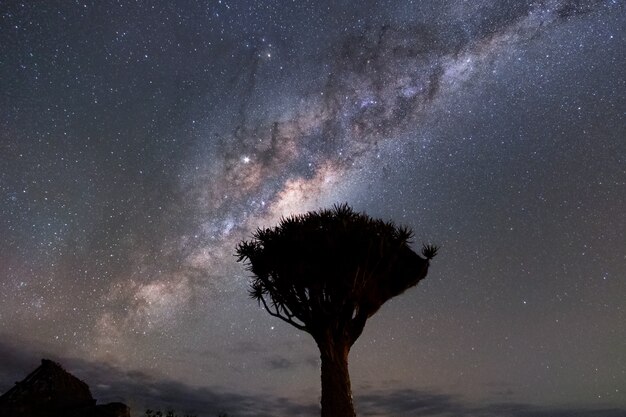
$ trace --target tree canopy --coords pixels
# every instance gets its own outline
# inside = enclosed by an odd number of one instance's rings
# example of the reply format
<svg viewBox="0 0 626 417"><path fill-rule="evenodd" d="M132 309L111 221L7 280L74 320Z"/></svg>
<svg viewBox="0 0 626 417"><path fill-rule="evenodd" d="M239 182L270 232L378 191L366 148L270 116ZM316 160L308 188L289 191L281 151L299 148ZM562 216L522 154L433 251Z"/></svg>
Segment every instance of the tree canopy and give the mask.
<svg viewBox="0 0 626 417"><path fill-rule="evenodd" d="M332 322L345 322L354 341L360 335L366 320L374 314L384 302L418 283L425 275L429 260L437 254L437 247L430 245L423 245L422 253L426 260L420 257L408 247L414 234L409 228L400 226L356 212L346 204L327 209L283 218L275 228L256 229L252 240L241 242L237 248L238 261L247 261L248 268L254 275L251 285L250 295L265 307L269 314L279 318L300 329L311 333L314 337Z"/></svg>

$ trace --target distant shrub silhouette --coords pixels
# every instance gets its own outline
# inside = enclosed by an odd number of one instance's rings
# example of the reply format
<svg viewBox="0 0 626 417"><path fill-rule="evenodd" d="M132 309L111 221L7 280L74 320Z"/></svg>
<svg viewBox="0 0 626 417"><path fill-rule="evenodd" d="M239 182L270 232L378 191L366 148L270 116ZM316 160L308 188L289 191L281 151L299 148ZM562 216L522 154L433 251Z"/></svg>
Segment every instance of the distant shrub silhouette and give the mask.
<svg viewBox="0 0 626 417"><path fill-rule="evenodd" d="M437 254L437 246L423 245L421 258L409 246L412 230L356 212L345 203L328 210L315 211L282 219L275 228L257 229L252 240L240 242L236 249L239 263L244 261L253 275L250 296L261 304L268 313L312 335L321 353L321 382L322 386L321 417L355 417L352 400L348 367L348 356L350 349L362 332L366 322L386 301L414 286L427 275L429 261Z"/></svg>
<svg viewBox="0 0 626 417"><path fill-rule="evenodd" d="M195 415L188 414L180 415L176 414L174 410L166 410L165 414L160 410L158 410L146 409L145 413L145 417L198 417ZM221 413L219 417L222 417Z"/></svg>
<svg viewBox="0 0 626 417"><path fill-rule="evenodd" d="M175 410L168 410L164 413L160 410L146 409L144 417L198 417L193 414L186 414L182 415L176 414ZM229 417L228 413L219 413L216 417Z"/></svg>

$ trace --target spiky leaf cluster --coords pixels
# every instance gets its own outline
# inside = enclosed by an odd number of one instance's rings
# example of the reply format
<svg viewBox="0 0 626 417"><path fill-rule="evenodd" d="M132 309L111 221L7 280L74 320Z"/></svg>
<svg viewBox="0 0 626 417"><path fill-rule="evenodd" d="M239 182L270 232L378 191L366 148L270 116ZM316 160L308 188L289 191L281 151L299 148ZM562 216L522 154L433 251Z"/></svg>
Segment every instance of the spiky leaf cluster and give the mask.
<svg viewBox="0 0 626 417"><path fill-rule="evenodd" d="M251 240L241 242L237 247L238 261L244 261L254 276L251 283L250 296L264 305L269 313L313 334L330 326L354 323L353 330L358 337L366 320L387 300L414 285L424 276L428 261L415 254L409 247L412 230L358 213L345 204L331 208L283 218L275 228L258 229ZM436 246L422 252L430 259L436 252ZM340 330L351 330L344 326Z"/></svg>

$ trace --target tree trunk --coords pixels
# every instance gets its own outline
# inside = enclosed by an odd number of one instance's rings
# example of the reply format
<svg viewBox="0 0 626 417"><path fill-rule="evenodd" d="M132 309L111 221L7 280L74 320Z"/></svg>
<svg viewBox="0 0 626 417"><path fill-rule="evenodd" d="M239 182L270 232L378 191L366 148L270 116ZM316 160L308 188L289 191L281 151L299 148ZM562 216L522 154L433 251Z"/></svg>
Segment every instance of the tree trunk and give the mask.
<svg viewBox="0 0 626 417"><path fill-rule="evenodd" d="M352 400L350 379L348 369L348 355L350 347L348 343L338 343L330 338L318 343L321 354L321 383L322 387L321 404L321 417L355 417L355 413Z"/></svg>

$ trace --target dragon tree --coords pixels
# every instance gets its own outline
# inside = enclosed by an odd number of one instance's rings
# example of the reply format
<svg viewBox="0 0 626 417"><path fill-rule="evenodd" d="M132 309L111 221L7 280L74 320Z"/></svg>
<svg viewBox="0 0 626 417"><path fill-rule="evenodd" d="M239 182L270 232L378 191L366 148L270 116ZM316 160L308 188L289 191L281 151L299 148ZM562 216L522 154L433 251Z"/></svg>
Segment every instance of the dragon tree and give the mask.
<svg viewBox="0 0 626 417"><path fill-rule="evenodd" d="M375 314L385 302L414 286L426 276L430 261L438 252L435 245L423 245L420 256L410 248L413 233L410 229L356 212L348 204L281 219L276 227L256 230L251 240L239 242L236 251L239 262L244 262L252 274L250 296L261 304L268 313L311 335L319 348L321 360L321 417L355 417L348 367L348 355L352 346L361 334L368 318Z"/></svg>

